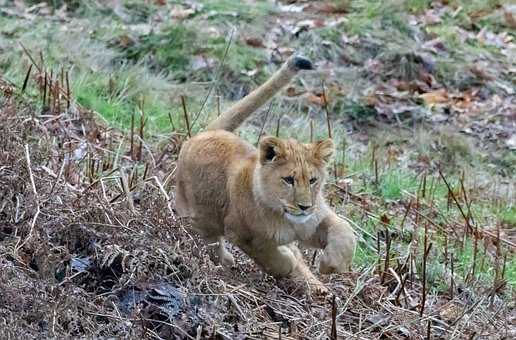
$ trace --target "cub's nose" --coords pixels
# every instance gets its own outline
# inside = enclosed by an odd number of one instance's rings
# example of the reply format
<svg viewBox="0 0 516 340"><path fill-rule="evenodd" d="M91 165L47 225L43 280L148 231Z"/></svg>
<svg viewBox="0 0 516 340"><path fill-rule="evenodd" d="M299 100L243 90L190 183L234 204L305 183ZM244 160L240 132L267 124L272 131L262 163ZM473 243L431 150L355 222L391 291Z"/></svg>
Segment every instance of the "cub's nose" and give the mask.
<svg viewBox="0 0 516 340"><path fill-rule="evenodd" d="M307 209L311 208L311 205L304 205L298 204L298 207L303 211L307 210Z"/></svg>

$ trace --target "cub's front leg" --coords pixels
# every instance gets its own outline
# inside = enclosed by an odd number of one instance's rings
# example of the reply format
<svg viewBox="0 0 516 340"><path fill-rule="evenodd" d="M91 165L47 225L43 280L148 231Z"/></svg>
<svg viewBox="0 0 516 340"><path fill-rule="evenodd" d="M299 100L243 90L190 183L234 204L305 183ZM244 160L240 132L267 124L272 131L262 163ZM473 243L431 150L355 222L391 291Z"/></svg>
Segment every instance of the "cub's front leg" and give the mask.
<svg viewBox="0 0 516 340"><path fill-rule="evenodd" d="M320 261L319 269L320 273L326 274L333 273L338 273L350 271L353 257L356 245L356 237L350 225L344 220L339 217L332 211L328 209L328 213L318 226L314 235L307 243L311 246L323 249L323 254Z"/></svg>
<svg viewBox="0 0 516 340"><path fill-rule="evenodd" d="M252 244L252 242L237 242L235 243L265 271L276 278L289 278L296 282L308 285L308 290L320 294L324 294L328 291L324 284L317 279L306 264L300 251L295 244L279 245L271 241L260 244Z"/></svg>

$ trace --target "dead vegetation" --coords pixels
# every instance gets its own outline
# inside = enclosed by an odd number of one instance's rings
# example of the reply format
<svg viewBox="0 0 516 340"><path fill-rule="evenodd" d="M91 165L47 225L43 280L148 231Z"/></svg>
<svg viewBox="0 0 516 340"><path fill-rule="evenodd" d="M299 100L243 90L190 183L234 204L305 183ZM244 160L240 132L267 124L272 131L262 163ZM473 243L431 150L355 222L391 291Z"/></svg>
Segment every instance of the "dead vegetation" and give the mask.
<svg viewBox="0 0 516 340"><path fill-rule="evenodd" d="M131 132L129 137L96 121L90 112L72 103L69 110L63 103L71 99L55 79L44 81L40 91L47 101L41 113L25 101L21 90L4 83L1 109L0 198L0 334L1 338L50 337L209 338L350 338L463 338L497 338L514 336L514 302L503 297L505 259L500 251L502 240L495 234L497 275L491 288L475 285L474 272L469 282L453 273L453 254L449 254L446 274L451 286L445 294L429 294L426 284L426 263L428 256L435 256L432 239L437 231L418 198L406 208L405 218L415 221L415 227L424 228L423 251L417 240L417 229L408 234L414 241L409 252L400 252L399 237L387 228L390 222L386 216L379 217L386 229L371 236L377 240L378 262L352 273L323 278L333 293L333 298L313 298L285 282L278 282L263 274L238 249L238 264L230 271L218 267L208 258L206 246L189 233L187 223L176 220L170 188L173 183L174 159L184 135L173 135L167 150L160 150L155 145L137 146L146 143ZM330 196L364 204L363 199L337 186ZM479 230L448 234L448 242L460 242L460 237ZM486 235L478 234L474 240L486 240Z"/></svg>
<svg viewBox="0 0 516 340"><path fill-rule="evenodd" d="M355 132L338 151L343 155L331 169L333 177L327 189L329 201L355 227L361 241L352 273L322 277L333 295L325 298L313 298L289 282L277 281L263 273L236 248L237 265L229 271L211 262L209 246L188 231L188 222L175 219L173 194L175 158L202 110L189 108L191 98L182 95L165 121L167 128L174 130L163 139L148 131L153 120L152 101L139 98L127 111L126 131L99 120L99 115L78 103L87 96L73 91L67 68L47 66L48 56L21 46L25 63L16 85L0 76L0 314L1 339L83 337L90 338L271 339L379 339L509 339L516 336L514 294L514 256L516 234L512 215L502 220L490 210L486 213L475 210L486 200L495 202L487 208L511 205L510 153L496 168L503 179L481 181L461 171L459 176L447 174L447 168L465 166L475 145L454 133L460 128L494 148L512 148L514 97L502 91L512 70L496 70L499 83L477 70L467 71L482 81L480 87L461 91L456 83L464 79L444 79L427 63L431 56L408 50L377 54L382 38L341 35L320 42L315 30L336 24L334 15L346 13L347 2L330 6L321 1L298 12L304 1L283 12L285 29L324 52L337 71L324 86L309 84L300 97L296 85L287 91L287 100L307 110L310 140L321 134L332 134L338 139L348 117ZM259 133L296 134L295 117L268 115L273 103L262 117L254 120ZM354 89L342 88L337 78L350 71L342 67L358 68L360 77L380 80L367 95L354 100ZM413 113L424 113L432 127L410 142L411 134L393 135L392 126L422 122ZM228 61L231 79L222 81L222 89L240 76L247 85L257 63L245 64L246 76L232 72L244 62L238 59ZM182 22L202 9L191 4L173 6L172 16ZM377 121L390 123L388 137L376 140L362 132L370 128L384 129ZM20 10L24 16L50 16L43 4ZM358 51L372 53L367 61L341 59ZM438 6L416 19L432 21L444 8ZM434 41L432 46L416 46L442 56L442 42ZM96 86L108 88L109 96L117 97L116 79ZM258 49L271 42L248 37L245 43ZM204 75L214 62L212 55L199 62ZM307 260L316 272L318 252L306 252ZM291 104L274 103L276 111L292 112ZM147 34L144 42L153 48L155 35ZM351 162L352 155L363 152L365 160ZM408 153L417 154L417 159L402 163ZM240 58L245 50L235 45L240 50L228 55ZM482 39L498 40L484 31ZM11 8L0 9L12 16ZM328 19L320 23L320 12ZM414 168L417 176L405 171ZM215 104L220 110L220 96Z"/></svg>

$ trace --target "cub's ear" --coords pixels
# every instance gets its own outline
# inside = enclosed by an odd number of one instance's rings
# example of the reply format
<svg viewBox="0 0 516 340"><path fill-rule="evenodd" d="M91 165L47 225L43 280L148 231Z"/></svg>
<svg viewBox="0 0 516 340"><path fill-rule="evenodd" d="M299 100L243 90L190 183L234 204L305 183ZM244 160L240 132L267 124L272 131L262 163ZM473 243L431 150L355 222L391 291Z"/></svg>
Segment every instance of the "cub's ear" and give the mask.
<svg viewBox="0 0 516 340"><path fill-rule="evenodd" d="M261 164L271 163L284 158L286 153L285 146L282 140L276 137L268 136L261 139L259 145L259 152L260 160Z"/></svg>
<svg viewBox="0 0 516 340"><path fill-rule="evenodd" d="M316 160L326 163L330 162L334 153L334 145L332 139L327 139L325 140L316 142L312 144L312 148L313 156Z"/></svg>

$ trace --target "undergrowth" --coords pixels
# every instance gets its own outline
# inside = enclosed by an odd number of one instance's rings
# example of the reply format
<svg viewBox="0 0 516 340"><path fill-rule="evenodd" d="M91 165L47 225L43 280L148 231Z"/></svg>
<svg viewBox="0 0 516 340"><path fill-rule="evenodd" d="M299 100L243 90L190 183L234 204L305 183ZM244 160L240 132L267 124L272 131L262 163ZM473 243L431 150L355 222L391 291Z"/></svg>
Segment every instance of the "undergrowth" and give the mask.
<svg viewBox="0 0 516 340"><path fill-rule="evenodd" d="M206 1L192 13L190 21L167 23L158 28L146 26L157 6L138 2L127 2L124 8L130 19L114 15L109 11L95 11L95 6L66 2L73 14L72 23L80 23L92 29L71 28L61 31L57 25L37 17L29 26L6 16L0 16L2 27L2 49L10 51L0 56L0 61L5 77L15 84L21 84L29 62L16 41L22 42L37 60L39 50L50 72L70 71L71 91L79 105L99 113L108 124L127 131L134 116L138 119L143 110L147 118L145 129L147 135L161 134L165 136L175 130L186 130L180 96L185 94L188 114L196 116L200 113L192 132L199 131L215 114L216 96L222 95L222 107L228 106L234 99L243 95L260 83L273 71L263 50L246 44L244 37L220 19L227 18L234 25L254 26L254 32L265 32L265 28L259 22L276 11L269 3L256 6L228 1ZM447 56L436 56L435 73L438 79L455 84L467 82L467 55L482 53L491 56L491 48L469 40L462 44L459 28L474 25L489 25L490 18L480 17L478 22L470 23L471 14L501 5L500 1L482 2L453 1L451 6L460 10L456 15L446 14L440 22L421 33L408 23L408 15L421 13L432 8L432 3L424 0L413 0L388 3L363 0L350 2L346 20L334 27L324 27L300 34L298 43L319 44L318 37L335 44L333 49L325 49L328 58L337 58L336 54L345 52L357 61L365 56L378 57L386 63L397 66L389 76L409 80L417 76L418 68L410 69L420 60L417 40L424 34L433 34L444 40L450 52ZM409 162L387 157L383 160L373 160L371 144L362 157L355 153L348 154L346 126L333 125L334 142L343 152L337 152L335 169L342 175L350 174L353 190L376 198L388 205L416 195L420 185L420 172L406 168ZM274 105L268 123L259 121L241 132L241 136L255 143L263 122L266 133L274 134L279 124L281 137L294 136L300 140L321 139L327 136L324 119L314 116L310 107L282 101ZM444 164L453 175L458 176L466 163L482 166L482 158L472 150L471 142L452 132L438 131L437 136L421 131L405 138L414 138L420 143L408 143L418 153L411 159L412 164L419 157L428 157L434 163ZM332 115L369 125L377 113L361 99L337 96L330 103ZM514 206L499 208L484 202L478 213L481 217L495 213L501 223L515 224ZM371 36L385 43L356 46L342 44L342 33L348 36ZM436 206L443 208L446 190L441 182L437 188ZM372 255L358 251L357 264L368 263ZM465 265L470 259L469 252L456 254ZM215 89L201 113L201 105L213 85ZM27 91L38 105L37 91L29 87ZM403 138L394 142L399 148L408 145ZM55 1L49 4L56 10L65 2ZM306 127L312 119L316 130L309 132ZM314 55L314 47L307 45L304 51ZM199 25L206 18L212 27ZM509 261L508 276L515 274ZM127 22L139 25L132 28ZM287 112L286 118L279 112Z"/></svg>

